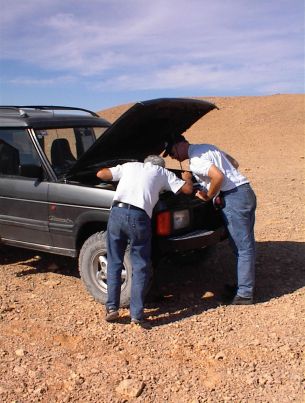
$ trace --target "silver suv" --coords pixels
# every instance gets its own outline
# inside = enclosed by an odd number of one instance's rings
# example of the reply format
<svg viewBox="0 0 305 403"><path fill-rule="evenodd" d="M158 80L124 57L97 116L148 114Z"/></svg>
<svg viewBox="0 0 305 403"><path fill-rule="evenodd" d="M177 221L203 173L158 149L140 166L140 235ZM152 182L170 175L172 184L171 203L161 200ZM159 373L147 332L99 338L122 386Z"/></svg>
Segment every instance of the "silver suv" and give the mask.
<svg viewBox="0 0 305 403"><path fill-rule="evenodd" d="M96 176L98 169L130 161L143 161L148 154L159 154L164 150L166 143L181 134L200 118L217 106L210 103L189 99L158 99L136 103L112 124L94 113L85 109L56 106L0 106L0 243L78 258L81 277L88 290L97 301L105 304L107 293L107 273L106 228L116 183L99 181ZM205 203L191 195L175 195L170 192L160 194L160 199L154 210L153 218L152 265L154 270L158 270L160 259L170 254L203 248L227 237L220 214L211 202ZM122 276L121 306L129 305L132 268L127 249ZM174 170L178 177L182 171Z"/></svg>

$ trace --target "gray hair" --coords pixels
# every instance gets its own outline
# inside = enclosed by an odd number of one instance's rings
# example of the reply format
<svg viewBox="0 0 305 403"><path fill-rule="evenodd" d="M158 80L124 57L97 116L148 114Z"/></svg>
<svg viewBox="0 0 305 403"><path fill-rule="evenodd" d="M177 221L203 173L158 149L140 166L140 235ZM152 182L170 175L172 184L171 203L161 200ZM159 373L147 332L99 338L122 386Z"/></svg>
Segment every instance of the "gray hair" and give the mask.
<svg viewBox="0 0 305 403"><path fill-rule="evenodd" d="M151 164L160 166L164 168L165 168L165 161L161 156L157 155L150 155L145 158L144 163L150 162Z"/></svg>

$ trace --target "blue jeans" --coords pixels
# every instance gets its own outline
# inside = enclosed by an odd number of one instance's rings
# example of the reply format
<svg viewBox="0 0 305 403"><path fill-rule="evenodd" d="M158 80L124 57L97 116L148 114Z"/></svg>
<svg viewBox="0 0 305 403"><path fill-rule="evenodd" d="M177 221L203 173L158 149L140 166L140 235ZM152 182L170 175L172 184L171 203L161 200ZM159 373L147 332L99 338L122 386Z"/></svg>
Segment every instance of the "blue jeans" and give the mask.
<svg viewBox="0 0 305 403"><path fill-rule="evenodd" d="M256 197L254 192L249 184L245 184L227 192L223 192L225 202L225 206L222 210L222 214L229 233L229 239L235 255L237 259L237 295L246 298L253 297L255 282L255 243L254 230L256 201Z"/></svg>
<svg viewBox="0 0 305 403"><path fill-rule="evenodd" d="M151 246L151 220L144 210L137 210L113 206L111 210L107 230L107 258L108 262L107 273L107 288L108 296L106 305L108 309L118 309L120 304L121 276L125 251L129 242L130 244L130 256L132 268L131 298L130 301L130 313L132 318L143 319L145 291L151 276L150 268Z"/></svg>

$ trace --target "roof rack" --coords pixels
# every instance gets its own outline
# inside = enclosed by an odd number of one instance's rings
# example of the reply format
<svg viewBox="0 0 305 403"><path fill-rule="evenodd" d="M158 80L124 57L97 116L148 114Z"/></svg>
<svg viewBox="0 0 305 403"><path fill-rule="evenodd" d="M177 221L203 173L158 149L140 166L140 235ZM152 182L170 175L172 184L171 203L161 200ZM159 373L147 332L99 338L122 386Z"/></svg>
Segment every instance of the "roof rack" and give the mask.
<svg viewBox="0 0 305 403"><path fill-rule="evenodd" d="M45 105L21 105L23 106L17 105L0 105L0 109L11 109L16 111L20 113L20 116L25 117L27 116L25 109L43 110L50 111L60 110L75 111L80 111L85 112L95 117L99 117L99 115L92 111L87 109L77 107L73 107Z"/></svg>

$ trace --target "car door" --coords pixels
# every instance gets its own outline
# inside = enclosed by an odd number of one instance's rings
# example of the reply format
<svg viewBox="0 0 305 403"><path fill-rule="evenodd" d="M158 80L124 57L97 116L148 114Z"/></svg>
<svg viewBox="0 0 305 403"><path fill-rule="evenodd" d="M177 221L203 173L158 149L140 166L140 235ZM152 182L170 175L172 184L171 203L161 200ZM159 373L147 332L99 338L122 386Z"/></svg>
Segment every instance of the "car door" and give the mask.
<svg viewBox="0 0 305 403"><path fill-rule="evenodd" d="M5 129L0 128L0 237L2 242L18 246L31 247L42 245L50 245L50 236L48 222L48 205L47 201L49 184L44 177L41 160L32 142L30 135L26 129L14 128Z"/></svg>

